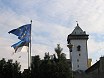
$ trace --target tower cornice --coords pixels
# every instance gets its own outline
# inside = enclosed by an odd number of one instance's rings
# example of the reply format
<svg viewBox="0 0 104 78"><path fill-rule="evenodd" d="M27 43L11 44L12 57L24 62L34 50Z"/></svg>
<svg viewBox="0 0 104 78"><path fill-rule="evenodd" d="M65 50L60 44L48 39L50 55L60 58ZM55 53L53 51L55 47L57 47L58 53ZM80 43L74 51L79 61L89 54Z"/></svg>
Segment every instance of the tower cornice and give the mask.
<svg viewBox="0 0 104 78"><path fill-rule="evenodd" d="M74 39L83 39L84 41L84 39L88 40L89 39L88 36L90 36L86 34L84 35L74 35L70 34L69 36L68 34L68 38L69 40Z"/></svg>

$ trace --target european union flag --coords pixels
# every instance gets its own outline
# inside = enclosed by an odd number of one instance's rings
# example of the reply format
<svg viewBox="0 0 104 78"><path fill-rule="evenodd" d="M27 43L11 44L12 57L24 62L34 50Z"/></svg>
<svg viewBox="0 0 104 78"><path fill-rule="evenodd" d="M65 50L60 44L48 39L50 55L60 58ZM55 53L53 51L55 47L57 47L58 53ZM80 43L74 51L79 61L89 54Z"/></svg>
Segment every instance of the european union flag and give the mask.
<svg viewBox="0 0 104 78"><path fill-rule="evenodd" d="M15 50L15 53L18 49L22 49L23 46L29 46L30 40L31 28L31 24L28 24L24 25L16 29L14 29L8 32L9 33L11 33L19 37L17 38L21 40L19 42L12 45L11 48L12 46Z"/></svg>
<svg viewBox="0 0 104 78"><path fill-rule="evenodd" d="M31 24L27 24L25 25L24 25L16 29L14 29L8 32L9 33L11 33L19 37L17 38L24 41L30 42L30 34L31 28Z"/></svg>
<svg viewBox="0 0 104 78"><path fill-rule="evenodd" d="M19 41L19 42L12 45L11 48L12 46L15 50L15 53L18 49L21 50L23 46L27 46L28 47L29 46L29 42L21 41Z"/></svg>

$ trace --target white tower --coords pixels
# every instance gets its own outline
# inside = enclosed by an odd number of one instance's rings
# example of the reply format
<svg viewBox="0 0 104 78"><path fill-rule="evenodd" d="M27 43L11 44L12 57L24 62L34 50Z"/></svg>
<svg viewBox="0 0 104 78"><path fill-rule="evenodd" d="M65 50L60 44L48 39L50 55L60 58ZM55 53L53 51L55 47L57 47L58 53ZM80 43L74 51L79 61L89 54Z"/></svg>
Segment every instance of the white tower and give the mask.
<svg viewBox="0 0 104 78"><path fill-rule="evenodd" d="M69 34L67 39L68 45L72 44L73 45L71 49L71 47L69 47L70 51L70 57L72 65L72 70L74 71L79 70L83 70L83 71L87 69L88 67L88 58L87 43L88 38L89 34L88 36L85 31L83 31L79 26L77 22L77 25L71 34Z"/></svg>

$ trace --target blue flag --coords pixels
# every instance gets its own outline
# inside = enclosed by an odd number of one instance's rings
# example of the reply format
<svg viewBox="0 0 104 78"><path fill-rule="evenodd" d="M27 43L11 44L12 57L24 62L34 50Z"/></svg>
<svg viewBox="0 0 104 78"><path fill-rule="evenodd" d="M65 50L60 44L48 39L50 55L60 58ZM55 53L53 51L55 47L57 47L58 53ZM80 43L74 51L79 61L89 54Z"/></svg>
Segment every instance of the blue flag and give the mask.
<svg viewBox="0 0 104 78"><path fill-rule="evenodd" d="M12 46L15 50L15 53L19 48L21 50L23 46L27 46L28 48L29 44L30 43L23 41L19 41L19 42L12 45L11 48Z"/></svg>
<svg viewBox="0 0 104 78"><path fill-rule="evenodd" d="M24 25L16 29L14 29L8 32L9 33L11 33L19 37L17 38L24 41L30 42L30 34L31 28L31 24L27 24L25 25Z"/></svg>
<svg viewBox="0 0 104 78"><path fill-rule="evenodd" d="M15 52L19 49L21 48L21 50L23 46L29 46L30 40L30 36L31 32L30 34L31 30L31 24L28 24L24 25L16 29L14 29L8 32L9 33L11 33L19 37L17 38L21 40L19 42L12 45L11 48L12 46L15 50Z"/></svg>

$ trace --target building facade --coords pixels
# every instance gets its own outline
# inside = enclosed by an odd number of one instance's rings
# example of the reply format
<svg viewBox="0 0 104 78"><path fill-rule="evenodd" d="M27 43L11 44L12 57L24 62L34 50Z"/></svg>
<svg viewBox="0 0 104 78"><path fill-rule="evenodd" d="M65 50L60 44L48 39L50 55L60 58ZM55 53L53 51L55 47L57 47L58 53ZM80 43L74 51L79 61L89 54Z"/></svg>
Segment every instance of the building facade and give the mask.
<svg viewBox="0 0 104 78"><path fill-rule="evenodd" d="M98 61L85 71L86 75L90 78L104 78L104 57L100 57L100 60Z"/></svg>
<svg viewBox="0 0 104 78"><path fill-rule="evenodd" d="M88 67L88 58L87 43L88 37L89 35L79 27L78 22L77 25L71 34L69 34L67 38L67 42L69 45L72 44L72 48L68 48L70 49L70 57L72 65L72 70L74 71L81 70L85 71Z"/></svg>

